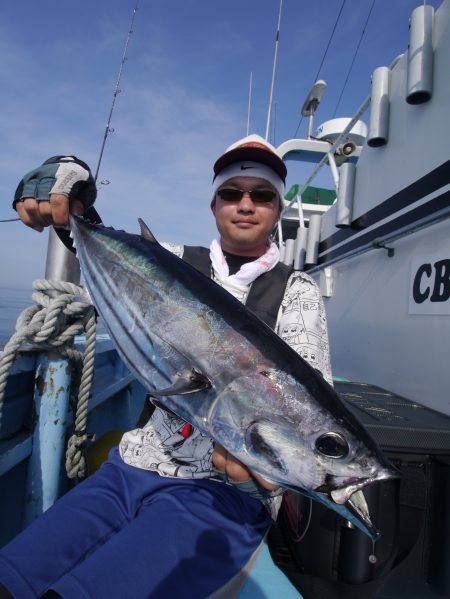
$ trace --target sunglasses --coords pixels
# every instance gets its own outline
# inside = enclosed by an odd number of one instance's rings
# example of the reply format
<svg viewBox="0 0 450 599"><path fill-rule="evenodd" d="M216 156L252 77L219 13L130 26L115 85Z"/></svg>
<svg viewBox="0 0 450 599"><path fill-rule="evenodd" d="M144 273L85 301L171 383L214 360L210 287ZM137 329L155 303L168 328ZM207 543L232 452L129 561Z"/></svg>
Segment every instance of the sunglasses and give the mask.
<svg viewBox="0 0 450 599"><path fill-rule="evenodd" d="M277 197L277 193L273 191L264 189L257 189L249 191L232 188L225 188L217 190L217 194L221 199L228 202L236 201L240 201L245 193L248 193L253 203L268 203Z"/></svg>

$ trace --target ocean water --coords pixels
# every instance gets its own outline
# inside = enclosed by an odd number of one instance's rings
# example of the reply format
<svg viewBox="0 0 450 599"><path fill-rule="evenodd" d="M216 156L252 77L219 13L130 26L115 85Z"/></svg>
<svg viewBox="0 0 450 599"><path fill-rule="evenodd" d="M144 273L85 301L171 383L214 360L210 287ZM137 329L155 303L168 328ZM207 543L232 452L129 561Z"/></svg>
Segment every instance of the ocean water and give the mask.
<svg viewBox="0 0 450 599"><path fill-rule="evenodd" d="M24 309L32 305L36 305L32 297L34 290L31 286L26 289L22 289L6 287L0 287L0 349L3 348L15 331L15 325L18 317ZM97 324L97 338L100 339L107 337L107 333L100 318Z"/></svg>
<svg viewBox="0 0 450 599"><path fill-rule="evenodd" d="M5 287L0 287L0 348L4 347L5 343L9 340L11 336L15 331L15 326L17 318L24 309L34 304L32 297L33 290L31 286L27 289L21 289Z"/></svg>

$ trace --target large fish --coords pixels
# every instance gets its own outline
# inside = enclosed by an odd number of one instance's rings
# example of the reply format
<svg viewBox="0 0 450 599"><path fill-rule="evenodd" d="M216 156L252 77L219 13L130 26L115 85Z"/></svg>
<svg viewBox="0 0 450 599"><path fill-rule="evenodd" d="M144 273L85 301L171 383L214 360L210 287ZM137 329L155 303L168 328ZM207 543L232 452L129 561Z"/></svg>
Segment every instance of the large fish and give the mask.
<svg viewBox="0 0 450 599"><path fill-rule="evenodd" d="M133 373L163 405L216 440L238 459L267 479L317 500L333 509L374 539L378 533L371 520L362 489L375 482L398 476L367 432L342 403L333 389L315 370L269 328L224 289L160 245L141 220L141 234L137 235L89 224L79 218L71 218L71 228L85 280L92 299L101 315L122 359Z"/></svg>

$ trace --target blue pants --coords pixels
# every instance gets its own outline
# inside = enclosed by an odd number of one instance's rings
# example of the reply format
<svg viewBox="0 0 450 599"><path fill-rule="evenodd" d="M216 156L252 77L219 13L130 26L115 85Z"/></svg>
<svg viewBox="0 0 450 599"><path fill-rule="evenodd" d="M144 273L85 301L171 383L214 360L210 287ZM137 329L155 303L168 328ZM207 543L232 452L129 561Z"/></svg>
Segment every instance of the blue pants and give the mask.
<svg viewBox="0 0 450 599"><path fill-rule="evenodd" d="M0 551L0 580L16 599L37 598L51 587L65 599L103 599L178 598L201 599L220 589L245 567L267 531L271 521L261 502L230 486L215 481L164 478L155 473L134 468L122 462L116 449L112 449L108 460L97 472L66 495L10 543Z"/></svg>

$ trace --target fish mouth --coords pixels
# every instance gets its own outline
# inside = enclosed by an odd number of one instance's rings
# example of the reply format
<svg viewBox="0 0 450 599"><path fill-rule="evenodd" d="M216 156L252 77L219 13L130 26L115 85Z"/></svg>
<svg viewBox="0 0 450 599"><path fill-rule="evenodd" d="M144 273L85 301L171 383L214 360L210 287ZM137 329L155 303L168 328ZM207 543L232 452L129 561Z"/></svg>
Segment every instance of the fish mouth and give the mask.
<svg viewBox="0 0 450 599"><path fill-rule="evenodd" d="M350 513L363 523L368 533L374 541L376 540L382 535L372 522L366 498L362 490L358 490L353 493L345 504Z"/></svg>
<svg viewBox="0 0 450 599"><path fill-rule="evenodd" d="M327 490L330 497L336 504L344 504L349 501L354 494L361 491L364 488L375 483L399 478L399 474L393 470L383 470L377 473L374 476L361 479L356 478L353 480L346 480L344 484L335 484L339 481L334 477L330 477L330 483Z"/></svg>
<svg viewBox="0 0 450 599"><path fill-rule="evenodd" d="M340 481L338 477L329 477L327 484L315 490L328 497L328 501L332 501L334 505L334 509L343 517L359 528L374 540L378 539L380 535L379 531L373 523L371 519L369 508L363 489L377 482L399 479L400 474L392 469L385 469L371 477L360 479L356 478L352 480Z"/></svg>
<svg viewBox="0 0 450 599"><path fill-rule="evenodd" d="M304 494L311 497L335 512L345 520L368 536L372 541L376 541L381 535L378 529L372 521L370 513L369 506L363 491L361 489L354 492L345 503L335 503L330 494L320 491L304 492Z"/></svg>

